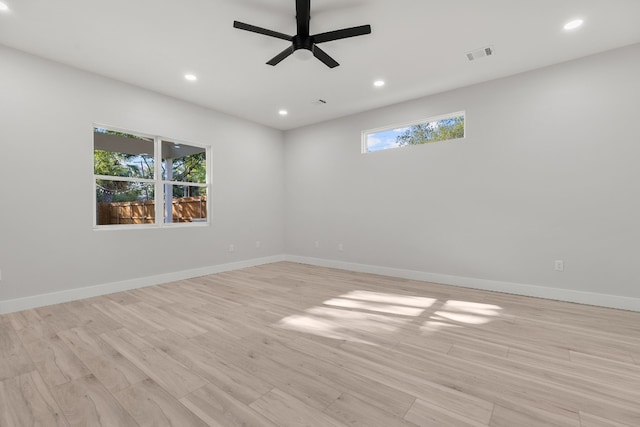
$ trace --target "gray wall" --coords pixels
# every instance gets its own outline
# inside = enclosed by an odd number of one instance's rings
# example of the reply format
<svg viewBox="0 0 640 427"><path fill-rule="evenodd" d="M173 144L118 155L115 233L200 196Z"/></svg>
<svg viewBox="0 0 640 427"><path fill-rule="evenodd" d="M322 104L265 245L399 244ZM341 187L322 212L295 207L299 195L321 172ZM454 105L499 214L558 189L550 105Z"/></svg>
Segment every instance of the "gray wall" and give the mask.
<svg viewBox="0 0 640 427"><path fill-rule="evenodd" d="M0 249L0 301L137 278L283 254L283 148L281 132L5 48L0 47ZM107 231L93 231L93 156L92 123L101 124L198 143L211 144L213 156L212 225L208 227ZM235 244L235 253L227 252L230 243ZM255 240L261 240L261 247L256 249Z"/></svg>
<svg viewBox="0 0 640 427"><path fill-rule="evenodd" d="M288 132L281 132L12 50L0 47L0 236L0 304L4 301L232 263L289 254L295 257L386 267L420 272L638 298L640 273L636 266L640 211L640 141L634 125L640 110L640 44L575 61ZM97 123L213 146L212 226L208 227L107 231L93 231L92 124ZM467 111L467 139L362 155L360 151L360 131L461 110ZM564 273L552 271L555 259L565 260ZM226 251L231 242L237 248L233 254Z"/></svg>
<svg viewBox="0 0 640 427"><path fill-rule="evenodd" d="M640 111L640 44L622 49L345 118L285 133L285 184L286 252L292 255L464 277L630 297L640 297L638 258L640 203L640 142L636 126ZM361 131L452 112L466 110L467 139L361 155ZM553 270L554 259L565 261L565 270L562 274ZM339 243L344 244L344 252L336 250Z"/></svg>

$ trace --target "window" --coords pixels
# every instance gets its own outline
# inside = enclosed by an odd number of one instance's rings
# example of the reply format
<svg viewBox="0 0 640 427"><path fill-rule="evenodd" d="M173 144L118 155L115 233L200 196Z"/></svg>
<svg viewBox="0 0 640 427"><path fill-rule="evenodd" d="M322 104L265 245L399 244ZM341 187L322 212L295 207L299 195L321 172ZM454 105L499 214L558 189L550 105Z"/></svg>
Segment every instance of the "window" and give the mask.
<svg viewBox="0 0 640 427"><path fill-rule="evenodd" d="M155 225L169 225L179 223L207 223L207 196L209 184L208 171L209 147L169 140L164 138L114 130L101 127L94 127L93 137L94 145L95 227Z"/></svg>
<svg viewBox="0 0 640 427"><path fill-rule="evenodd" d="M362 132L362 152L367 153L384 150L424 144L440 141L444 141L456 139L460 139L465 137L465 112L457 112L451 114L435 117L417 122L393 126L366 131Z"/></svg>

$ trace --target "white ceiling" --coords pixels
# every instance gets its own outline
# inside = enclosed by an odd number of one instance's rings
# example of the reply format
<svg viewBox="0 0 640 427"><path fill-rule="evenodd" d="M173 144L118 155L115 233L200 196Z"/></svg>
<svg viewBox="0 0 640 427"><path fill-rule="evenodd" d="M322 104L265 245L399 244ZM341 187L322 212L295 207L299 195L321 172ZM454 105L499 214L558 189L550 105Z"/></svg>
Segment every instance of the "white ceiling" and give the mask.
<svg viewBox="0 0 640 427"><path fill-rule="evenodd" d="M331 70L314 58L304 61L291 56L274 68L264 63L288 46L288 42L235 29L231 25L236 20L293 35L295 31L295 0L0 0L9 6L10 12L0 14L0 43L14 48L276 128L285 130L517 73L635 43L640 42L640 0L311 0L311 34L366 24L372 25L372 34L323 44L322 48L342 65ZM496 55L471 62L466 59L466 52L489 45L494 47ZM569 33L563 30L564 22L577 17L584 19L584 27ZM199 80L193 84L183 79L186 72L197 74ZM385 88L374 88L371 83L379 77L387 81ZM290 112L286 117L278 116L278 110L284 108ZM325 105L313 104L318 99L327 100Z"/></svg>

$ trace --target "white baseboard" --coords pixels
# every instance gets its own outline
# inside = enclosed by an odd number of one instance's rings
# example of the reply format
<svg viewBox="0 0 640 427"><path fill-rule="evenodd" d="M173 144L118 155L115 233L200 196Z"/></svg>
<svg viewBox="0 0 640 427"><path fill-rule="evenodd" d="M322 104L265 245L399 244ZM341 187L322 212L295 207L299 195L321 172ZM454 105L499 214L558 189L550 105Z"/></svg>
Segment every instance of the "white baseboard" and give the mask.
<svg viewBox="0 0 640 427"><path fill-rule="evenodd" d="M331 268L409 279L442 284L491 291L563 301L640 312L640 298L636 298L578 291L499 281L449 275L384 267L333 260L289 255L283 256L286 261Z"/></svg>
<svg viewBox="0 0 640 427"><path fill-rule="evenodd" d="M640 298L636 298L522 284L417 271L346 262L334 260L290 255L278 255L223 264L116 282L3 301L0 301L0 314L4 314L29 309L124 291L207 275L272 263L286 261L318 266L408 279L513 294L599 306L640 312Z"/></svg>
<svg viewBox="0 0 640 427"><path fill-rule="evenodd" d="M224 264L157 275L79 288L9 300L0 301L0 314L4 314L19 311L55 304L103 295L150 286L197 277L229 271L277 262L285 260L283 255L274 256L247 260Z"/></svg>

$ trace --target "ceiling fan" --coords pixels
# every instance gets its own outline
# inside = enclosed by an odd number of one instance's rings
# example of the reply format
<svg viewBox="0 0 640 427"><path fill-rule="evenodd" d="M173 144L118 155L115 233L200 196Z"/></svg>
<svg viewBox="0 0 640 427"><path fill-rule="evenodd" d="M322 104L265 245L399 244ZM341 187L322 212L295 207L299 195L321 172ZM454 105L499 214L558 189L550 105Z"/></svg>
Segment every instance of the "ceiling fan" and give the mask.
<svg viewBox="0 0 640 427"><path fill-rule="evenodd" d="M248 24L237 21L234 21L233 27L240 29L289 41L291 45L266 63L274 66L292 54L295 50L304 49L310 51L318 59L330 68L338 67L339 63L317 46L317 44L346 38L369 34L371 33L371 25L366 25L358 26L312 35L310 35L310 0L296 0L296 11L297 33L293 36Z"/></svg>

